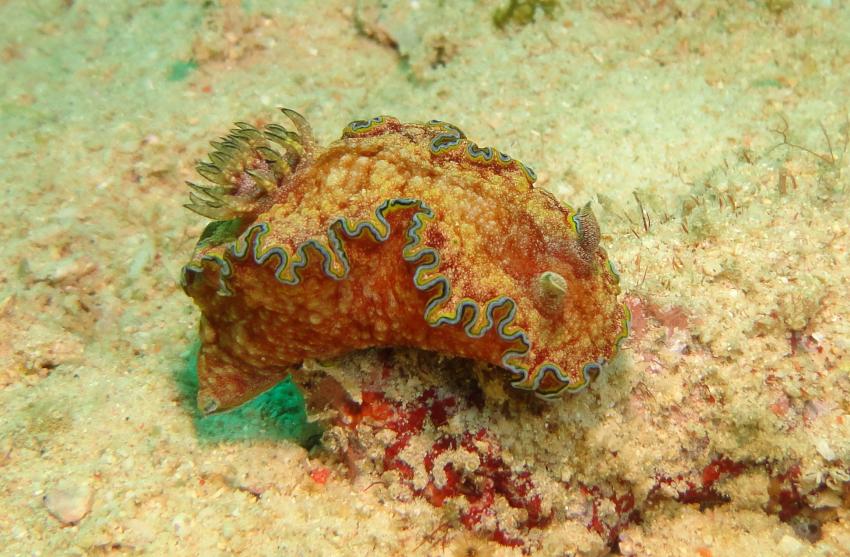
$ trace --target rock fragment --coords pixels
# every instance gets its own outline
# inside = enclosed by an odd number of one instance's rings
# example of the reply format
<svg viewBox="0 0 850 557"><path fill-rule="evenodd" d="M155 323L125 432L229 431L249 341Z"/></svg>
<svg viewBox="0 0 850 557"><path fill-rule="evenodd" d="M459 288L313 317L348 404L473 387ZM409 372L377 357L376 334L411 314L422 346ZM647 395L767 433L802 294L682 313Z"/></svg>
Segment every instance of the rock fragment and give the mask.
<svg viewBox="0 0 850 557"><path fill-rule="evenodd" d="M43 497L43 503L50 514L64 525L74 525L81 521L91 510L93 495L90 486L84 484L72 485L68 484L49 489Z"/></svg>

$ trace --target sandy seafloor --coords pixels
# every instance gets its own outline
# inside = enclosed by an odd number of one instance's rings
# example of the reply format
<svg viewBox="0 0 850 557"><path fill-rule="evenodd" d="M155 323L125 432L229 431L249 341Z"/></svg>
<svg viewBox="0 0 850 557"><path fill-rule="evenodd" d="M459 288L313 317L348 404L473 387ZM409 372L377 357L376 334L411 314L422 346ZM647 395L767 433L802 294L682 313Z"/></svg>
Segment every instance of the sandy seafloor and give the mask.
<svg viewBox="0 0 850 557"><path fill-rule="evenodd" d="M496 29L491 18L503 0L353 2L7 0L0 3L0 178L3 220L0 283L0 555L606 555L850 555L850 349L848 92L850 88L850 7L840 1L562 2L553 15ZM591 200L604 232L603 242L621 274L624 298L635 313L632 338L589 390L554 404L524 406L521 402L456 405L449 419L426 419L398 457L414 472L412 482L384 467L395 433L382 427L380 415L346 428L339 420L310 451L280 433L304 428L287 408L202 420L194 407L189 356L199 315L176 281L206 220L182 208L195 164L233 121L279 121L278 105L301 111L325 145L352 119L387 113L412 122L436 118L455 123L480 145L493 145L536 169L540 185L574 206ZM401 351L360 354L325 364L354 383L388 361L393 372L382 388L388 400L411 401L432 383L443 398L461 386L444 378L472 366ZM445 451L440 462L468 479L467 491L441 501L432 494L447 478L422 466L436 440L484 429L487 445ZM481 454L497 454L505 482L522 482L531 492L504 485L487 504L467 494L493 491Z"/></svg>

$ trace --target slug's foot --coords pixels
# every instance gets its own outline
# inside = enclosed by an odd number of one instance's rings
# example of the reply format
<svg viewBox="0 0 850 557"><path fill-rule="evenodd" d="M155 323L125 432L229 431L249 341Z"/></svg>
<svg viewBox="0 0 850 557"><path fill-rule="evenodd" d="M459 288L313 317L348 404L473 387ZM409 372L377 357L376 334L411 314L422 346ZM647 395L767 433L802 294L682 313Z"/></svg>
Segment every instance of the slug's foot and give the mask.
<svg viewBox="0 0 850 557"><path fill-rule="evenodd" d="M228 354L214 345L202 345L198 358L197 370L199 385L197 396L197 404L200 411L206 415L233 409L271 388L289 375L289 370L261 371L245 367L237 362Z"/></svg>

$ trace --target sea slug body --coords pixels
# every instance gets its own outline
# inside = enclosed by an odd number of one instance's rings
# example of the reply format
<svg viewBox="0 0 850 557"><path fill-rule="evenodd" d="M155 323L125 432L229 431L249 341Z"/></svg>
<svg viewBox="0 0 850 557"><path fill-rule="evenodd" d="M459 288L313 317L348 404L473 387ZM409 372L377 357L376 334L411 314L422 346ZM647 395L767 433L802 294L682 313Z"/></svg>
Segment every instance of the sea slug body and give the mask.
<svg viewBox="0 0 850 557"><path fill-rule="evenodd" d="M207 412L229 409L248 400L297 370L305 359L337 357L356 350L374 347L407 346L483 361L502 367L513 386L548 398L586 386L590 371L612 358L628 332L628 309L618 301L618 278L600 244L600 229L588 205L576 211L533 184L536 176L530 168L495 149L476 146L455 126L437 121L410 124L385 116L350 123L339 140L324 149L318 146L305 119L293 111L284 109L296 131L274 124L259 130L244 122L214 146L209 162L198 165L199 173L215 185L192 185L189 208L211 219L182 275L182 287L201 309L198 405Z"/></svg>

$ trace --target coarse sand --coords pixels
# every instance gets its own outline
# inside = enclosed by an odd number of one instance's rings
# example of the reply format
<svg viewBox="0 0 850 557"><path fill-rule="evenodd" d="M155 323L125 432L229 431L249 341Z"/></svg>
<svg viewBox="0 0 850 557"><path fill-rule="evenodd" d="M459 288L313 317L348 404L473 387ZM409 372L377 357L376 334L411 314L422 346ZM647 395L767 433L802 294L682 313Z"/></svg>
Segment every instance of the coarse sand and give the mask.
<svg viewBox="0 0 850 557"><path fill-rule="evenodd" d="M0 3L0 168L3 262L0 287L0 555L413 555L850 556L850 153L850 5L828 0L561 2L547 15L542 2L499 0L181 1L177 0L7 0ZM196 163L234 121L277 122L279 105L295 109L309 119L320 142L327 144L352 120L386 113L407 121L443 120L456 124L481 145L492 145L536 169L539 185L575 207L591 200L633 316L631 338L589 390L553 404L501 401L489 391L480 405L461 400L471 387L454 377L498 372L413 351L372 351L314 365L353 385L389 368L378 407L354 392L372 413L354 421L325 416L324 433L305 419L295 390L231 416L201 418L194 405L191 363L199 315L177 280L206 221L183 208ZM493 24L496 11L540 4L533 20ZM386 426L386 413L424 417L404 437Z"/></svg>

